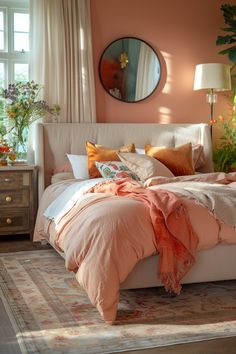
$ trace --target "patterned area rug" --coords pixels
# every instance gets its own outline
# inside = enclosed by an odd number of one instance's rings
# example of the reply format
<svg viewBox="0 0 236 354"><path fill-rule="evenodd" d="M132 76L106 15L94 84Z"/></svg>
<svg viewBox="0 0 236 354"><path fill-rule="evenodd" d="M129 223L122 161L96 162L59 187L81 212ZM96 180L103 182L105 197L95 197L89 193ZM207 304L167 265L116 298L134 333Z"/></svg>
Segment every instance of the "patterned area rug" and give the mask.
<svg viewBox="0 0 236 354"><path fill-rule="evenodd" d="M230 281L190 285L185 285L180 296L172 297L159 288L136 290L123 290L121 294L116 325L110 326L104 323L96 309L91 305L85 292L79 286L72 273L65 271L64 260L53 250L45 250L4 254L0 255L0 282L1 294L5 307L16 333L23 353L66 354L81 354L116 353L139 349L150 348L217 338L236 336L236 281Z"/></svg>

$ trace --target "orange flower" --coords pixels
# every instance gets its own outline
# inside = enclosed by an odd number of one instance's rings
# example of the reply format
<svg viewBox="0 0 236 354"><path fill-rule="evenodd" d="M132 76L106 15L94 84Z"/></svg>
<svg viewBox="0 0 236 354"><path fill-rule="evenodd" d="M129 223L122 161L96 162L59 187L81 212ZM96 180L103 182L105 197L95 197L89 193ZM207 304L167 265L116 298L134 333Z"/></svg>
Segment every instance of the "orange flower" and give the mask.
<svg viewBox="0 0 236 354"><path fill-rule="evenodd" d="M210 122L210 124L216 124L217 122L217 120L215 119L211 119Z"/></svg>
<svg viewBox="0 0 236 354"><path fill-rule="evenodd" d="M5 153L11 152L10 151L10 147L7 146L7 145L4 145L0 146L0 152L4 154Z"/></svg>

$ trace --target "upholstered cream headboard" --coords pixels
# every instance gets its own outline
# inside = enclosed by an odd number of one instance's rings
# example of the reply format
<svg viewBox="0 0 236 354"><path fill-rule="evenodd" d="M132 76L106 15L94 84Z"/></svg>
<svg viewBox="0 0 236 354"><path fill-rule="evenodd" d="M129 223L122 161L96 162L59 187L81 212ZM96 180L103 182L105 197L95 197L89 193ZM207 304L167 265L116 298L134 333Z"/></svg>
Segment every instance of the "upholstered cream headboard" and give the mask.
<svg viewBox="0 0 236 354"><path fill-rule="evenodd" d="M36 142L38 150L35 162L38 167L39 171L38 179L39 183L39 198L40 198L46 186L50 184L52 172L54 168L63 164L67 160L66 153L81 154L86 154L85 141L89 140L96 143L115 148L131 142L138 148L142 148L147 143L158 146L177 146L189 142L196 144L202 144L204 147L204 152L206 160L206 165L202 168L202 172L209 172L213 171L212 154L211 140L208 124L149 124L97 123L39 123L37 126L37 135Z"/></svg>

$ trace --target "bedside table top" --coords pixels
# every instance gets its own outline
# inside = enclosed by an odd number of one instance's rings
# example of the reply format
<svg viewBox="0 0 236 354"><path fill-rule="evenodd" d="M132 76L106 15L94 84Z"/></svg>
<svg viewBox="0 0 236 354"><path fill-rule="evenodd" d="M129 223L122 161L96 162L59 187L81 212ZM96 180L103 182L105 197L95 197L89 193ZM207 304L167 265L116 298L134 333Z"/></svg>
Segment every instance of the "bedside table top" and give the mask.
<svg viewBox="0 0 236 354"><path fill-rule="evenodd" d="M31 164L13 164L15 165L0 166L0 172L3 171L13 171L32 170L36 169L36 166Z"/></svg>

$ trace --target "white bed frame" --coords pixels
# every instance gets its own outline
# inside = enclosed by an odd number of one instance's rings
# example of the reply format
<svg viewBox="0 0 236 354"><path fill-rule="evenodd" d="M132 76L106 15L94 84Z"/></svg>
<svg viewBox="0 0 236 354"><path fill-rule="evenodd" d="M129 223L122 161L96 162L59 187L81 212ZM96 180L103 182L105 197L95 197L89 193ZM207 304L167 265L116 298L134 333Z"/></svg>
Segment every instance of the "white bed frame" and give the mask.
<svg viewBox="0 0 236 354"><path fill-rule="evenodd" d="M203 145L206 163L200 172L212 172L213 170L211 141L209 127L205 124L145 124L87 123L39 123L37 126L37 134L36 143L39 148L35 163L38 167L38 181L39 201L44 190L50 183L53 170L67 161L66 153L79 154L86 154L85 145L85 141L89 140L102 145L114 147L115 148L133 142L137 148L142 148L145 144L149 143L156 146L177 146L189 142ZM223 280L236 279L236 245L226 245L220 244L212 249L201 251L197 254L197 261L192 269L184 279L183 283L191 283ZM121 288L138 288L160 286L154 269L157 269L158 256L151 256L139 262L122 285Z"/></svg>

